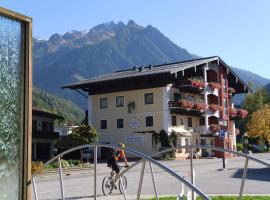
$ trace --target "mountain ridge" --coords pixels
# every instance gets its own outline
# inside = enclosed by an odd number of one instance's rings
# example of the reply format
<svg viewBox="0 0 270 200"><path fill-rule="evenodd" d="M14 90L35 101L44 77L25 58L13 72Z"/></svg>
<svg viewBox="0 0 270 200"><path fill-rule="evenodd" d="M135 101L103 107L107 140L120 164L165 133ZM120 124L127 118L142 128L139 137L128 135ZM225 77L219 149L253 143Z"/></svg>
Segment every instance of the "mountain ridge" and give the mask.
<svg viewBox="0 0 270 200"><path fill-rule="evenodd" d="M99 75L119 70L130 68L134 66L143 66L175 62L194 59L200 57L189 52L185 49L179 46L174 43L156 28L150 25L145 27L137 24L131 19L127 24L120 22L116 23L112 21L98 25L87 31L77 31L67 32L63 34L54 34L47 40L40 40L34 39L34 84L43 89L49 92L65 98L69 99L85 108L87 107L86 101L74 92L59 89L64 85L79 81ZM233 68L244 81L252 80L257 85L265 85L270 80L237 68Z"/></svg>

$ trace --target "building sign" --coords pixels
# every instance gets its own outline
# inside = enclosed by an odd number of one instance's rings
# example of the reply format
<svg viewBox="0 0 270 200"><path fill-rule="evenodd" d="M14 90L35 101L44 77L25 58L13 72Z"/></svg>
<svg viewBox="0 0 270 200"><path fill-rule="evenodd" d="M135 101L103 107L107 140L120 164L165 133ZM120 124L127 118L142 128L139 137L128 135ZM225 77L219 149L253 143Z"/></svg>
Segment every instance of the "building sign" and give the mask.
<svg viewBox="0 0 270 200"><path fill-rule="evenodd" d="M131 119L128 123L130 128L136 129L137 128L141 126L141 121L137 119Z"/></svg>
<svg viewBox="0 0 270 200"><path fill-rule="evenodd" d="M223 130L225 129L220 129L219 133L219 137L222 138L226 138L227 136L227 131Z"/></svg>
<svg viewBox="0 0 270 200"><path fill-rule="evenodd" d="M144 141L144 136L127 136L126 139L126 143L143 143Z"/></svg>

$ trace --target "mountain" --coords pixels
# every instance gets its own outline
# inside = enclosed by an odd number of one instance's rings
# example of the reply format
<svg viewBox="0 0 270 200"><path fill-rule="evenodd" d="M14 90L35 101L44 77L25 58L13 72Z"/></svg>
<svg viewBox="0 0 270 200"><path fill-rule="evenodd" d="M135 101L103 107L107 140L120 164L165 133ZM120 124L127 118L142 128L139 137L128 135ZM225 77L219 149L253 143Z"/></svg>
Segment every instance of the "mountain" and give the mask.
<svg viewBox="0 0 270 200"><path fill-rule="evenodd" d="M234 72L247 83L251 82L254 88L259 87L264 86L269 83L270 83L270 79L265 78L258 75L252 72L245 70L237 68L233 68Z"/></svg>
<svg viewBox="0 0 270 200"><path fill-rule="evenodd" d="M87 99L73 91L61 89L61 86L86 79L98 75L132 67L152 64L153 65L188 60L199 57L180 47L175 44L157 29L149 24L146 28L131 20L126 24L120 22L116 23L112 22L101 24L92 28L88 31L74 31L68 32L62 35L55 33L47 40L33 39L34 63L34 84L39 87L51 93L71 100L83 108L87 108ZM234 68L237 74L246 82L252 81L257 85L263 86L270 81L257 75L247 71Z"/></svg>
<svg viewBox="0 0 270 200"><path fill-rule="evenodd" d="M129 21L126 25L121 22L117 23L111 22L99 25L88 31L78 32L80 31L72 31L63 35L55 34L51 36L48 40L42 40L34 39L33 43L34 59L34 84L42 89L72 100L83 107L86 107L86 99L84 99L73 91L72 92L60 89L62 85L78 81L105 73L132 67L136 65L144 65L165 63L192 59L196 57L188 52L184 49L177 46L158 30L150 25L144 27L137 24L133 21Z"/></svg>
<svg viewBox="0 0 270 200"><path fill-rule="evenodd" d="M53 113L61 116L64 117L64 122L74 122L78 124L82 122L84 117L84 113L83 110L76 105L70 101L61 98L54 95L48 93L36 87L33 87L33 107L38 107Z"/></svg>

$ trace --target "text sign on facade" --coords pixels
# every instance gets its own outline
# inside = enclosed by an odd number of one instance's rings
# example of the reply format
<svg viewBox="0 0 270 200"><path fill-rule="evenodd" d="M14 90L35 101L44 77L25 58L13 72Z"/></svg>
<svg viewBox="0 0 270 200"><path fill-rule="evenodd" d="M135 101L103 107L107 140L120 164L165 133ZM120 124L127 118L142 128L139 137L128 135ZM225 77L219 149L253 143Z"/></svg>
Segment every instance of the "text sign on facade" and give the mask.
<svg viewBox="0 0 270 200"><path fill-rule="evenodd" d="M143 143L144 141L144 136L130 136L126 137L126 143Z"/></svg>
<svg viewBox="0 0 270 200"><path fill-rule="evenodd" d="M136 129L136 128L140 127L141 123L141 121L137 119L131 119L128 123L130 128Z"/></svg>

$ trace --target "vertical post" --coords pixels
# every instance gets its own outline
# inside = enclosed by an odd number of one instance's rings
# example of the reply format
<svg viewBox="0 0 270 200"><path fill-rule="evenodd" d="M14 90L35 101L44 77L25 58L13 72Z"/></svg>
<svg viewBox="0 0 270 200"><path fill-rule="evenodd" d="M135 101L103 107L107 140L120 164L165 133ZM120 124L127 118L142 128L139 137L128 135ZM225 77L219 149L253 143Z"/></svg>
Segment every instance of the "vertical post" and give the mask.
<svg viewBox="0 0 270 200"><path fill-rule="evenodd" d="M227 169L226 168L225 161L226 163L225 158L225 152L223 152L222 156L223 170Z"/></svg>
<svg viewBox="0 0 270 200"><path fill-rule="evenodd" d="M140 197L142 185L144 174L145 169L145 165L146 161L144 160L142 164L142 167L140 177L138 190L137 195L137 200L140 200Z"/></svg>
<svg viewBox="0 0 270 200"><path fill-rule="evenodd" d="M189 151L190 161L190 171L191 183L194 184L194 179L193 174L194 176L193 171L193 148L191 147L189 147ZM194 192L192 188L192 200L194 200Z"/></svg>
<svg viewBox="0 0 270 200"><path fill-rule="evenodd" d="M32 181L33 189L35 200L38 200L36 186L34 177L32 177Z"/></svg>
<svg viewBox="0 0 270 200"><path fill-rule="evenodd" d="M237 199L241 200L242 198L244 185L246 180L247 171L248 163L249 159L247 158L246 158L243 172L241 186L240 187L239 198Z"/></svg>
<svg viewBox="0 0 270 200"><path fill-rule="evenodd" d="M97 196L97 147L95 144L94 149L94 200L96 200Z"/></svg>
<svg viewBox="0 0 270 200"><path fill-rule="evenodd" d="M203 91L204 95L204 101L205 105L208 105L207 94L207 76L208 64L206 64L203 69L204 77L204 82L205 84L204 89L204 93ZM205 127L204 134L207 134L208 128L208 115L206 110L205 115Z"/></svg>
<svg viewBox="0 0 270 200"><path fill-rule="evenodd" d="M60 181L61 196L61 199L64 200L64 193L63 182L62 171L61 158L59 155L58 160L58 169Z"/></svg>
<svg viewBox="0 0 270 200"><path fill-rule="evenodd" d="M156 200L160 200L159 199L156 186L155 182L155 178L153 172L152 164L149 160L149 165L152 178L152 180L154 188Z"/></svg>
<svg viewBox="0 0 270 200"><path fill-rule="evenodd" d="M120 185L121 188L119 188L123 190L122 191L124 196L124 200L127 200L125 188L123 184L122 177L119 177Z"/></svg>

